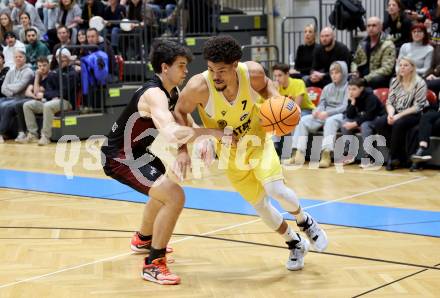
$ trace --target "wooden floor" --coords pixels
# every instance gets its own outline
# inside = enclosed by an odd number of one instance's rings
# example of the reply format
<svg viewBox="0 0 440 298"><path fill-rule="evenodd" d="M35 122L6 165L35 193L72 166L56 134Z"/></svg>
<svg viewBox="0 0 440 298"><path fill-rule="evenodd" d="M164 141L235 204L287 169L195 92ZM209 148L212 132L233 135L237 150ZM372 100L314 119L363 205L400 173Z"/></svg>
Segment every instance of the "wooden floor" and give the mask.
<svg viewBox="0 0 440 298"><path fill-rule="evenodd" d="M132 232L139 226L143 204L0 188L0 297L266 297L440 297L440 238L328 225L324 225L331 241L326 253L311 252L307 255L305 268L298 272L289 272L284 266L288 253L281 237L268 229L257 217L208 211L185 209L180 217L171 242L175 250L175 263L169 266L183 278L180 286L161 286L144 281L139 277L143 256L130 253L129 243ZM369 172L352 165L342 173L337 173L334 168L319 170L306 168L285 173L289 185L302 197L324 200L329 204L340 201L371 205L436 211L440 212L440 177L437 171L410 172L401 170L390 173L383 170ZM10 142L0 145L0 169L5 169L62 174L63 170L55 162L56 146L17 145ZM185 184L200 187L230 189L222 173L212 172L209 179L189 181ZM72 169L75 176L105 177L101 170L85 170L82 161L89 156L82 142L77 165Z"/></svg>

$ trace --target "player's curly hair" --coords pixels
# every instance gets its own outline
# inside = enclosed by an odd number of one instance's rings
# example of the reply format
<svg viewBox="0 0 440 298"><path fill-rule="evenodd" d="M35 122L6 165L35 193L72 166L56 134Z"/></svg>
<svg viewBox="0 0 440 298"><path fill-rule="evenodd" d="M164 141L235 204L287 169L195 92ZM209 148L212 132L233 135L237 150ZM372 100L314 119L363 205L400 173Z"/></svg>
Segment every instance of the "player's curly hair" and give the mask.
<svg viewBox="0 0 440 298"><path fill-rule="evenodd" d="M211 37L206 41L204 45L203 50L204 59L211 62L216 63L222 62L226 64L231 64L238 61L242 58L242 52L240 44L232 37L227 35L223 35L219 36L215 36Z"/></svg>
<svg viewBox="0 0 440 298"><path fill-rule="evenodd" d="M149 58L155 73L161 73L162 69L161 67L162 63L166 63L168 65L172 65L177 58L178 57L187 57L188 63L192 61L193 57L189 49L186 47L176 42L168 40L160 40L153 43Z"/></svg>

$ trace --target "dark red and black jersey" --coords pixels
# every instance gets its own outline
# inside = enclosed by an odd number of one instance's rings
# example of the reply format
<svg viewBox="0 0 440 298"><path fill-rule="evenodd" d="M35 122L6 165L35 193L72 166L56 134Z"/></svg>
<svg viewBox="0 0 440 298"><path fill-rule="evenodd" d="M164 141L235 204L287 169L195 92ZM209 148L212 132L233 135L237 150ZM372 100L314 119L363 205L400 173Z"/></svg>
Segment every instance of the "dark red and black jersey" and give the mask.
<svg viewBox="0 0 440 298"><path fill-rule="evenodd" d="M173 111L178 98L178 89L174 88L169 95L168 91L163 86L161 79L156 75L150 80L146 82L143 86L136 90L130 102L113 125L107 136L108 140L108 144L102 147L102 151L107 158L112 158L125 156L127 152L131 152L133 154L133 158L136 159L143 155L148 147L152 144L157 134L156 128L151 117L140 117L138 109L138 102L145 91L149 89L158 87L165 93L168 100L169 110Z"/></svg>

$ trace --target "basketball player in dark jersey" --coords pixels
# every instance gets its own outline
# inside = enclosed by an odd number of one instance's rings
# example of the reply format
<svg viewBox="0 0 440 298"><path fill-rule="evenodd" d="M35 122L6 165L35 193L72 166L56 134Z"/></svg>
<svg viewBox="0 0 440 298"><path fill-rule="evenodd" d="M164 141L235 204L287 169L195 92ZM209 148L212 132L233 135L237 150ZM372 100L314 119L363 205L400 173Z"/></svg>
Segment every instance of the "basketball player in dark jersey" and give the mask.
<svg viewBox="0 0 440 298"><path fill-rule="evenodd" d="M132 250L150 254L145 260L142 272L142 278L161 284L180 284L180 277L170 272L167 266L165 252L172 252L167 246L178 217L184 205L185 198L183 190L180 186L165 175L166 169L161 160L148 150L158 132L162 133L167 141L180 145L192 141L202 135L212 135L220 138L224 135L220 130L180 126L175 121L172 113L178 97L178 90L177 86L181 84L187 75L187 65L192 57L188 49L172 41L160 41L154 44L149 57L156 75L135 92L131 100L116 122L114 123L108 136L108 143L102 147L104 170L107 175L150 197L146 204L140 229L133 237L131 243ZM181 162L189 164L190 160ZM188 155L182 154L184 158Z"/></svg>

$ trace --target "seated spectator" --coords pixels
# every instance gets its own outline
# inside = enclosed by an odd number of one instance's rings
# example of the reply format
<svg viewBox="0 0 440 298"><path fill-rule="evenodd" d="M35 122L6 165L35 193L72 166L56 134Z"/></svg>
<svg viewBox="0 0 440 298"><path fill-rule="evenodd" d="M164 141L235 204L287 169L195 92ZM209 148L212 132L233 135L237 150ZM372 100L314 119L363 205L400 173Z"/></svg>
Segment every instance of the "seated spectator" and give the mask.
<svg viewBox="0 0 440 298"><path fill-rule="evenodd" d="M383 27L384 32L392 37L392 41L394 42L397 52L403 44L411 41L411 29L412 23L410 19L406 15L404 12L403 6L400 0L389 0L388 5L387 11L385 14L385 19Z"/></svg>
<svg viewBox="0 0 440 298"><path fill-rule="evenodd" d="M306 86L314 86L322 88L331 82L329 74L329 69L331 64L336 61L344 61L348 65L350 65L351 59L351 54L349 50L346 46L335 39L335 33L332 28L326 27L322 29L320 36L320 44L315 47L313 54L312 70L310 76L306 81Z"/></svg>
<svg viewBox="0 0 440 298"><path fill-rule="evenodd" d="M313 103L309 98L305 85L303 80L291 78L289 76L289 66L286 64L275 64L272 68L274 78L274 82L276 85L280 94L288 97L294 100L301 109L301 117L312 113L312 110L315 109L315 105Z"/></svg>
<svg viewBox="0 0 440 298"><path fill-rule="evenodd" d="M84 29L88 29L89 27L89 22L91 18L95 16L99 16L103 17L106 6L99 0L85 0L82 8L82 12L80 24L80 28Z"/></svg>
<svg viewBox="0 0 440 298"><path fill-rule="evenodd" d="M72 42L75 42L78 28L81 21L81 16L82 12L80 7L76 2L76 0L60 0L58 16L57 17L57 22L56 24L57 28L61 25L66 26L70 31L70 35Z"/></svg>
<svg viewBox="0 0 440 298"><path fill-rule="evenodd" d="M43 34L47 31L43 23L40 18L36 9L33 5L29 3L24 0L14 0L15 7L13 9L11 14L11 18L14 25L19 25L20 23L20 16L23 12L27 12L29 15L31 20L31 24L33 24L33 26L37 27L41 34Z"/></svg>
<svg viewBox="0 0 440 298"><path fill-rule="evenodd" d="M119 0L109 0L109 6L106 7L104 11L104 19L107 21L120 21L126 17L126 8L119 4ZM111 44L114 53L118 53L119 40L120 28L120 24L116 23L106 22L106 28L111 36Z"/></svg>
<svg viewBox="0 0 440 298"><path fill-rule="evenodd" d="M6 45L5 36L6 32L13 32L13 24L9 14L5 13L1 13L0 16L0 43L2 46Z"/></svg>
<svg viewBox="0 0 440 298"><path fill-rule="evenodd" d="M22 49L15 49L15 66L9 70L1 87L1 93L7 97L0 99L0 143L4 143L4 138L7 132L11 129L10 125L13 119L16 115L16 105L27 101L23 99L26 87L33 78L33 72L30 67L26 63L25 51ZM21 123L19 126L23 126Z"/></svg>
<svg viewBox="0 0 440 298"><path fill-rule="evenodd" d="M2 85L5 79L6 75L9 70L9 67L5 66L5 62L3 53L1 51L0 54L0 86ZM5 95L0 92L0 98L5 97L6 97Z"/></svg>
<svg viewBox="0 0 440 298"><path fill-rule="evenodd" d="M358 78L352 78L348 84L348 103L341 129L342 135L351 135L360 130L363 142L368 137L373 134L373 130L371 126L374 120L383 115L385 112L384 108L381 102L370 89L366 89L366 83L364 79ZM344 163L346 164L354 162L356 156L352 155ZM365 158L370 159L369 155L366 155ZM368 166L369 162L362 165Z"/></svg>
<svg viewBox="0 0 440 298"><path fill-rule="evenodd" d="M430 10L434 8L436 3L436 0L422 0L424 1L416 0L402 0L402 3L405 8L405 12L408 18L410 19L414 22L424 22L427 17L428 17L429 11Z"/></svg>
<svg viewBox="0 0 440 298"><path fill-rule="evenodd" d="M49 72L49 65L48 60L44 57L40 57L38 60L38 68L32 88L28 89L27 96L32 99L26 102L23 107L24 116L28 133L26 137L21 140L20 143L27 143L38 142L38 145L44 146L50 143L50 138L52 134L52 122L55 114L61 110L61 105L59 79L59 69L55 72ZM62 58L61 66L64 71L75 71L71 68L69 68L70 62L70 54L67 49L62 49ZM35 115L38 114L43 114L43 122L40 139L38 140L38 127ZM67 100L63 98L63 109L66 110L72 109L71 103ZM62 88L67 88L64 84Z"/></svg>
<svg viewBox="0 0 440 298"><path fill-rule="evenodd" d="M52 70L56 69L58 66L57 59L55 59L55 54L58 49L64 47L66 47L73 44L70 37L70 32L66 26L59 26L57 29L57 37L60 42L53 47L52 54L53 56L51 61L50 68Z"/></svg>
<svg viewBox="0 0 440 298"><path fill-rule="evenodd" d="M142 30L144 29L144 25L149 25L148 22L144 22L147 11L144 9L143 0L128 0L127 4L128 6L128 19L139 22L140 23L131 23L132 32L136 34L134 35L128 36L128 41L124 42L124 47L121 54L123 55L125 60L140 60L142 53L142 49L143 37Z"/></svg>
<svg viewBox="0 0 440 298"><path fill-rule="evenodd" d="M54 29L56 25L57 15L58 14L59 0L38 0L35 5L36 9L38 10L42 9L43 17L43 23L47 30Z"/></svg>
<svg viewBox="0 0 440 298"><path fill-rule="evenodd" d="M438 110L432 110L427 112L422 115L419 125L418 132L418 148L416 152L411 156L411 159L414 164L417 164L421 162L427 162L432 159L432 157L429 151L430 139L431 136L440 136L440 109ZM416 166L414 165L411 167L413 168Z"/></svg>
<svg viewBox="0 0 440 298"><path fill-rule="evenodd" d="M295 64L294 69L289 72L293 77L302 79L306 76L310 75L311 70L311 66L313 62L313 54L316 44L316 33L314 24L310 24L305 26L304 31L304 44L298 46L296 51Z"/></svg>
<svg viewBox="0 0 440 298"><path fill-rule="evenodd" d="M27 12L23 12L20 16L20 21L21 25L17 26L18 36L19 40L25 44L27 44L26 35L25 33L27 29L33 28L37 34L37 38L39 41L40 37L40 36L38 28L34 26L30 23L30 17L28 13Z"/></svg>
<svg viewBox="0 0 440 298"><path fill-rule="evenodd" d="M77 40L76 45L81 46L86 46L87 44L86 30L82 29L79 29L78 32L77 36ZM76 55L78 59L76 60L79 62L79 58L85 55L87 50L84 48L74 48L76 49L72 49L71 53L74 55ZM76 63L77 64L79 65L79 63Z"/></svg>
<svg viewBox="0 0 440 298"><path fill-rule="evenodd" d="M427 90L425 81L416 73L416 65L412 60L406 57L401 57L399 61L399 71L396 77L391 82L388 98L386 104L386 110L387 114L376 119L373 124L374 129L380 134L384 136L388 141L390 151L386 166L386 169L390 171L402 164L406 163L407 159L405 148L406 135L408 131L419 123L422 110L428 105L426 97Z"/></svg>
<svg viewBox="0 0 440 298"><path fill-rule="evenodd" d="M6 44L7 45L3 47L3 52L5 59L5 65L11 68L15 65L15 49L19 49L25 52L25 46L23 43L16 39L16 36L14 32L7 32L5 35Z"/></svg>
<svg viewBox="0 0 440 298"><path fill-rule="evenodd" d="M419 23L414 25L411 30L412 38L412 42L403 44L399 52L398 60L402 57L408 57L414 61L416 65L416 71L419 76L424 77L430 68L432 63L433 53L433 47L429 43L429 35L425 26ZM398 72L398 65L396 65L396 72Z"/></svg>
<svg viewBox="0 0 440 298"><path fill-rule="evenodd" d="M323 127L324 131L324 137L322 145L322 152L319 167L325 168L331 166L331 154L334 149L334 145L336 134L342 123L343 119L343 112L346 110L348 93L347 89L348 85L347 83L348 71L346 61L336 61L331 64L330 68L330 72L332 83L326 86L323 90L319 105L311 114L302 118L299 124L294 131L292 143L293 147L296 151L294 155L294 163L301 166L305 160L305 155L307 147L307 138L310 132L315 132Z"/></svg>
<svg viewBox="0 0 440 298"><path fill-rule="evenodd" d="M26 30L26 38L28 42L26 46L26 53L27 61L31 66L32 69L35 70L37 69L37 59L40 57L47 57L50 53L47 47L44 43L37 39L37 33L35 29L31 28Z"/></svg>
<svg viewBox="0 0 440 298"><path fill-rule="evenodd" d="M152 9L154 13L157 20L158 20L164 17L168 17L172 15L176 7L176 1L174 0L147 0L147 6Z"/></svg>
<svg viewBox="0 0 440 298"><path fill-rule="evenodd" d="M91 49L85 52L85 55L98 50L104 51L108 55L109 59L109 70L110 74L114 74L115 75L117 74L117 70L115 58L112 48L106 39L105 39L100 36L99 35L98 31L94 28L89 28L86 33L87 40L87 44L90 45L95 45L98 47L95 49Z"/></svg>
<svg viewBox="0 0 440 298"><path fill-rule="evenodd" d="M367 32L368 36L360 43L355 53L351 67L352 77L358 77L363 78L367 81L368 85L374 89L382 87L388 87L392 75L396 57L396 53L394 45L392 41L386 38L386 36L382 31L382 24L379 18L375 17L370 17L367 21Z"/></svg>

